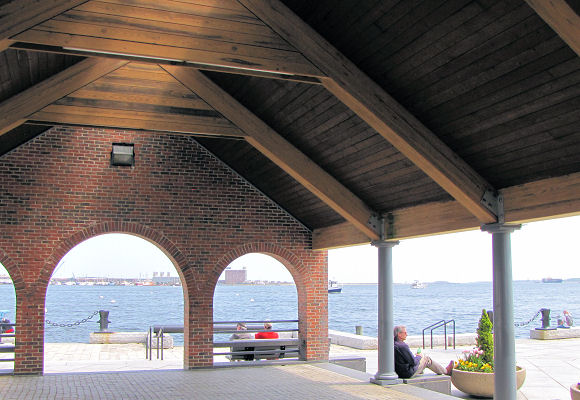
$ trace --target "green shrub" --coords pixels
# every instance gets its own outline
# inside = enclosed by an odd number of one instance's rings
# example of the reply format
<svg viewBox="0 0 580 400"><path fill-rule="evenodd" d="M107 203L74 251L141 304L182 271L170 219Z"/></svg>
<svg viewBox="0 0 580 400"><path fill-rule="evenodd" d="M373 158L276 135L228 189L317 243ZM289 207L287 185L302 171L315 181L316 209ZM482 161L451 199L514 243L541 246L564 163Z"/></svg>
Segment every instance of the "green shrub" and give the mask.
<svg viewBox="0 0 580 400"><path fill-rule="evenodd" d="M493 366L493 353L494 349L492 329L492 323L485 309L483 309L481 317L479 321L477 332L477 345L483 352L482 358L484 362L488 363Z"/></svg>

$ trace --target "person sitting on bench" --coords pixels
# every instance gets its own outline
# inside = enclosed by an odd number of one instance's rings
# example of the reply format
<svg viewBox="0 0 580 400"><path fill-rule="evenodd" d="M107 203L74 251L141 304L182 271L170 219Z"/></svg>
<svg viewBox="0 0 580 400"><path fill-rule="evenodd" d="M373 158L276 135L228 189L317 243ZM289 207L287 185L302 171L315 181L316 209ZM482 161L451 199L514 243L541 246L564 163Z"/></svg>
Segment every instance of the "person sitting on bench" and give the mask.
<svg viewBox="0 0 580 400"><path fill-rule="evenodd" d="M264 322L264 327L265 331L259 332L255 334L255 338L258 339L274 339L279 338L279 336L277 332L275 332L271 331L272 327L272 323L267 322L265 324Z"/></svg>
<svg viewBox="0 0 580 400"><path fill-rule="evenodd" d="M413 355L413 354L408 345L404 342L407 337L407 331L405 326L399 325L394 328L394 343L395 371L399 377L405 379L415 377L423 372L426 367L439 375L445 374L450 376L454 365L452 360L446 368L430 358L429 356L422 354Z"/></svg>
<svg viewBox="0 0 580 400"><path fill-rule="evenodd" d="M235 340L254 339L253 335L247 332L246 324L242 322L238 322L236 328L237 332L231 335L230 340ZM230 356L230 361L237 361L241 360L250 361L254 360L254 354L244 354L242 355L234 355ZM241 351L253 351L254 349L253 347L237 346L233 346L231 349L232 352Z"/></svg>

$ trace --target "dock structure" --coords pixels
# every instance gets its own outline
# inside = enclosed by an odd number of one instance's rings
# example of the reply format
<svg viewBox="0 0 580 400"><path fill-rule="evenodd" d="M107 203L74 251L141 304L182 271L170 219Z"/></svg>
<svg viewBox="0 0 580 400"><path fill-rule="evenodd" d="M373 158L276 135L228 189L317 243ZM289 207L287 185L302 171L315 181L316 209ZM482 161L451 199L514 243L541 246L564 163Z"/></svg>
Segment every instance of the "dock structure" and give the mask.
<svg viewBox="0 0 580 400"><path fill-rule="evenodd" d="M393 326L393 254L399 240L479 228L493 236L494 316L497 373L496 398L515 400L514 346L510 236L522 223L580 213L580 149L578 9L568 1L508 0L485 3L475 0L457 3L390 1L223 0L217 3L135 1L130 3L83 0L2 1L0 15L0 259L14 283L17 301L14 374L43 374L44 299L51 275L66 252L90 237L110 233L138 235L156 245L174 262L185 296L183 368L211 367L212 297L218 277L234 259L249 253L264 253L277 259L292 273L298 292L300 359L307 361L328 360L327 249L369 243L377 247L379 291L379 363L375 383L397 383L389 337Z"/></svg>

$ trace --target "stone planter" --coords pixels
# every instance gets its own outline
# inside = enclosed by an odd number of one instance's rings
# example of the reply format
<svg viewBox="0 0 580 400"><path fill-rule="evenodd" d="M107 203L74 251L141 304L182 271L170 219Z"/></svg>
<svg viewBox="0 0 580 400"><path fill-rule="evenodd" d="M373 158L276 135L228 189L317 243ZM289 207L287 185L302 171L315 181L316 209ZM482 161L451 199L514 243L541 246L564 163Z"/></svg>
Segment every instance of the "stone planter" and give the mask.
<svg viewBox="0 0 580 400"><path fill-rule="evenodd" d="M454 386L459 390L465 393L476 396L492 398L494 393L494 374L490 373L469 372L453 369L451 379ZM526 374L525 368L521 367L516 367L516 383L517 389L520 389L525 380Z"/></svg>
<svg viewBox="0 0 580 400"><path fill-rule="evenodd" d="M580 384L575 384L570 387L570 391L571 397L572 400L580 400Z"/></svg>

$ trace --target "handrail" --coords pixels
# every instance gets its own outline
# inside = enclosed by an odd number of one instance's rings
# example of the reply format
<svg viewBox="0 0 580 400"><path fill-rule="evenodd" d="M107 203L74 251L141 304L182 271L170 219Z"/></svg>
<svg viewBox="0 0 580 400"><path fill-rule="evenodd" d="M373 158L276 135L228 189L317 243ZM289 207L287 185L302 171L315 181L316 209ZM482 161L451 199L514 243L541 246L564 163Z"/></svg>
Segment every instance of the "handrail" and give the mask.
<svg viewBox="0 0 580 400"><path fill-rule="evenodd" d="M438 328L442 326L444 327L444 339L446 351L448 346L447 343L447 325L451 323L453 324L453 349L457 348L456 347L456 334L455 319L446 321L444 320L440 320L434 323L423 329L422 333L423 343L423 348L425 348L425 331L431 328L430 333L431 344L430 346L433 350L433 330Z"/></svg>
<svg viewBox="0 0 580 400"><path fill-rule="evenodd" d="M444 322L444 320L440 320L436 322L423 329L422 333L423 343L423 348L425 348L425 331L430 328L431 328L436 325L442 322ZM432 349L432 344L431 347Z"/></svg>

